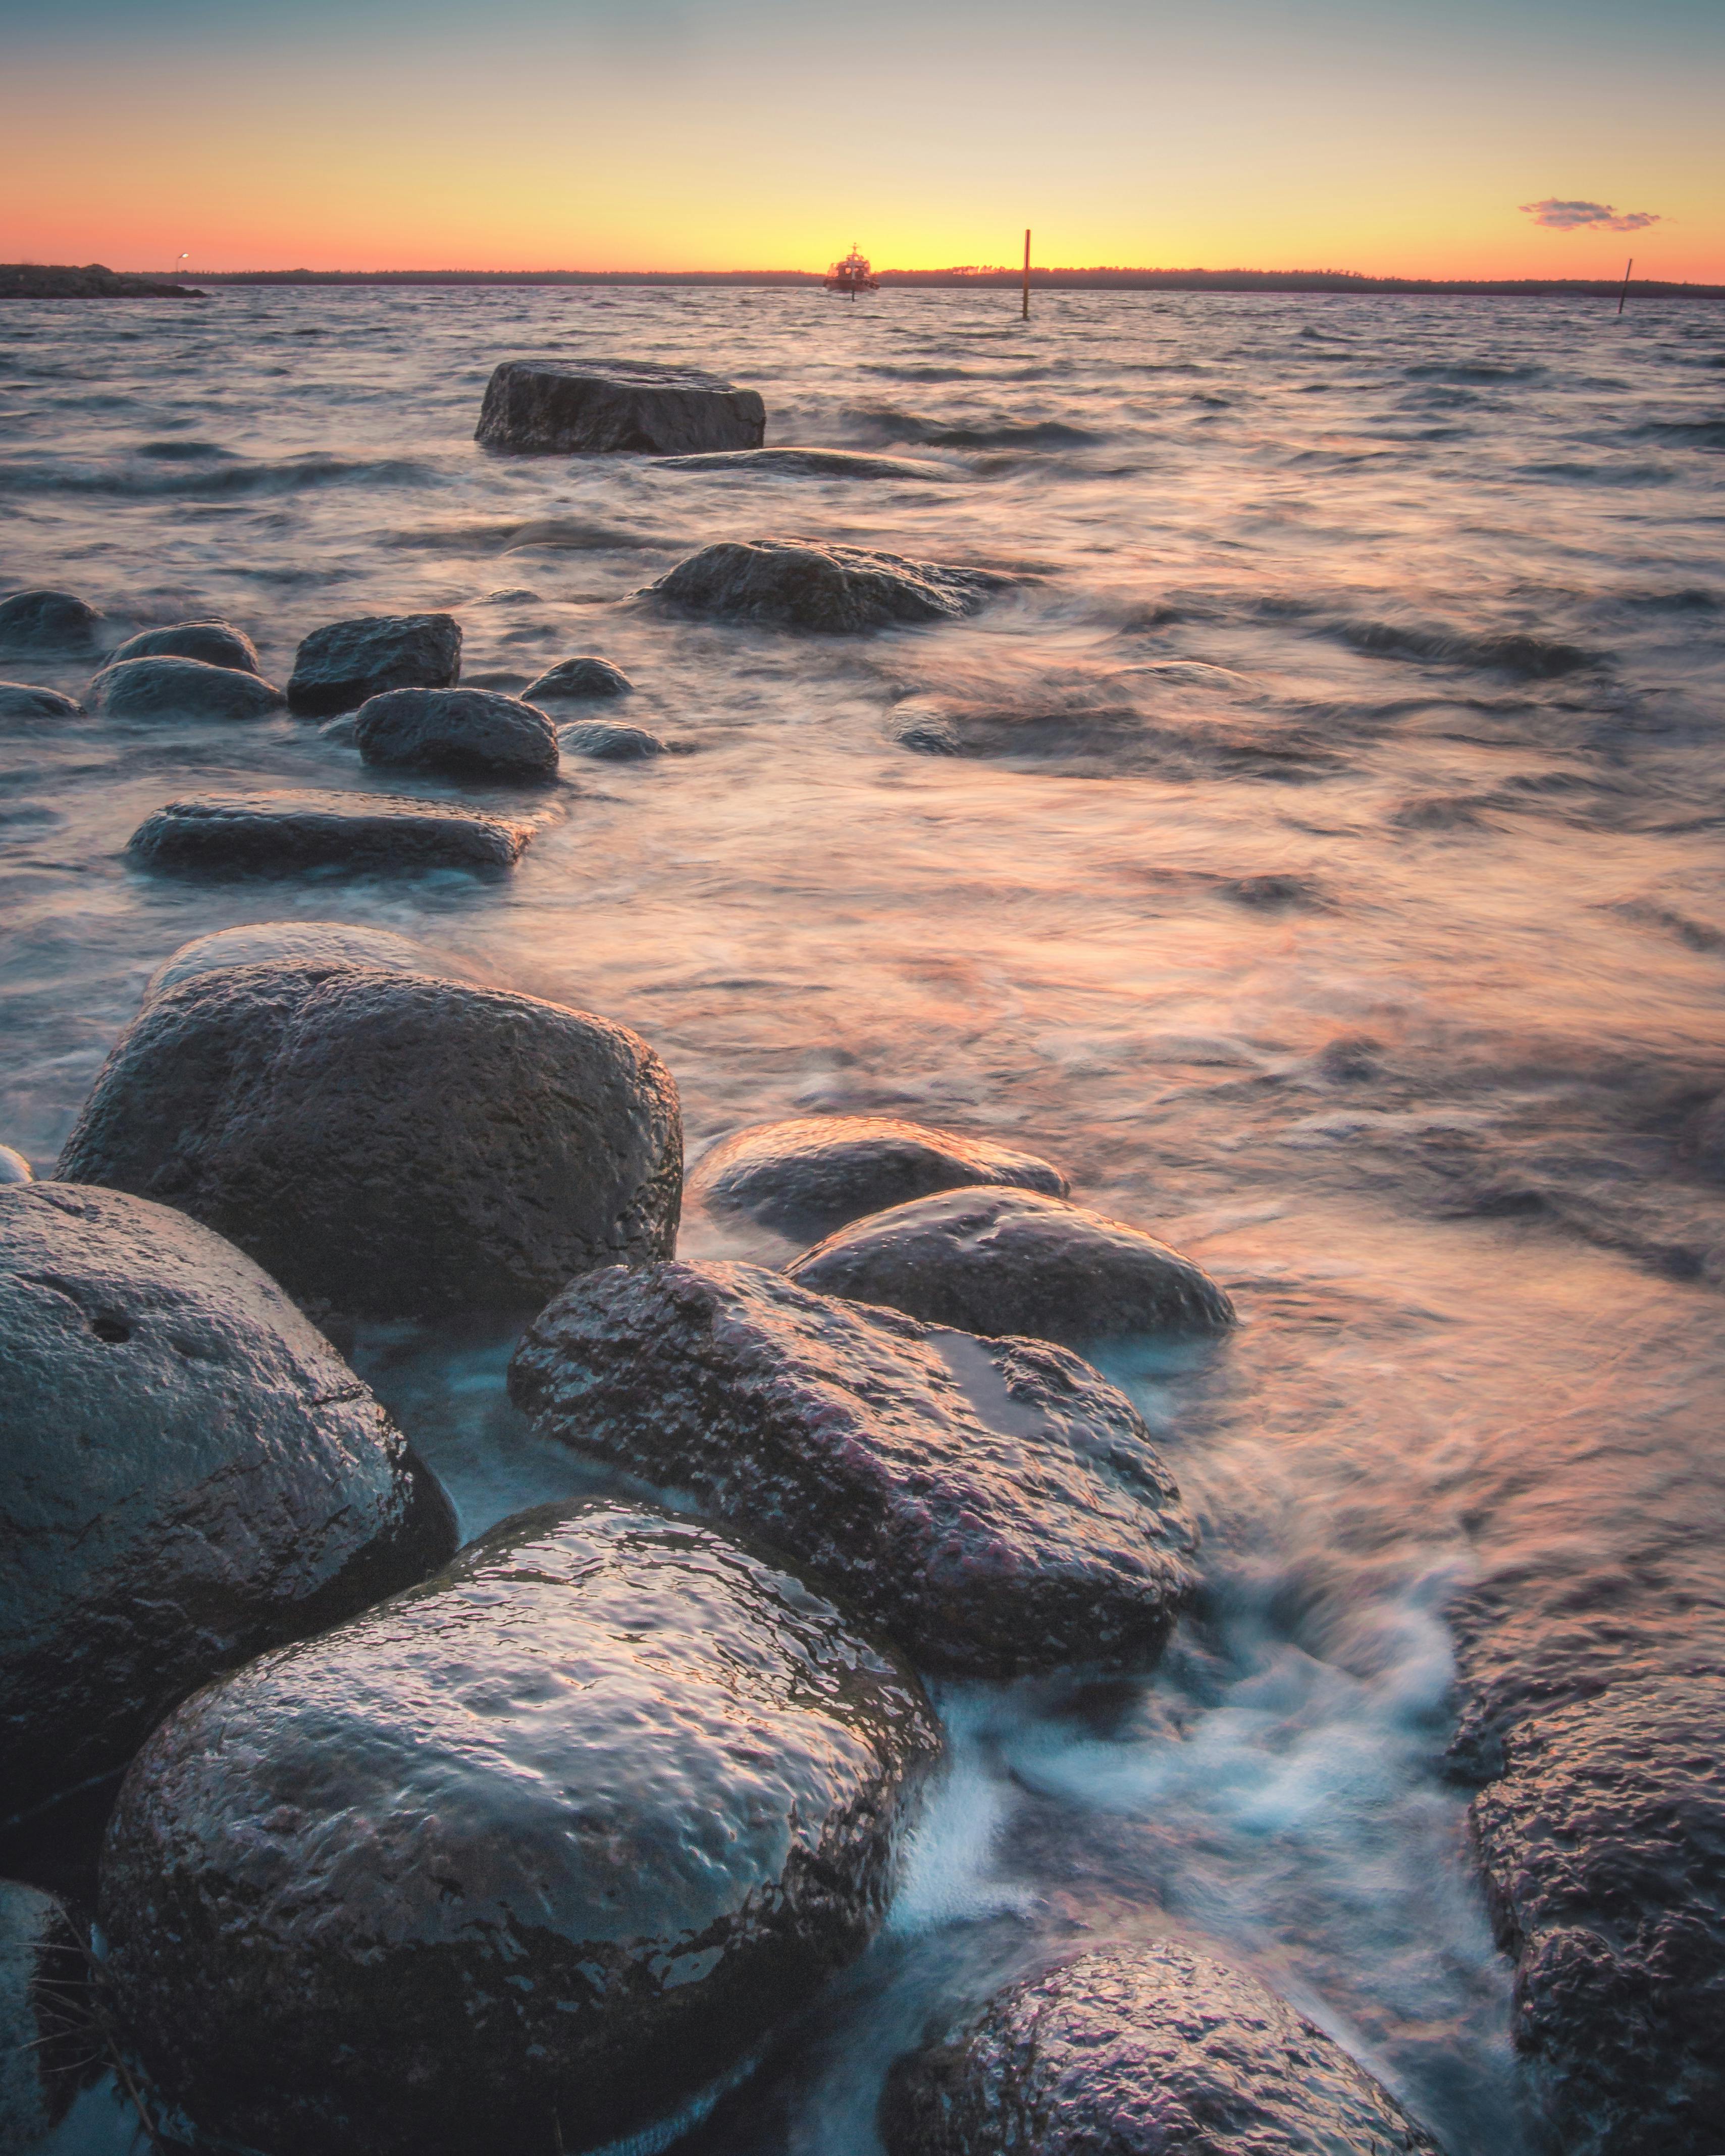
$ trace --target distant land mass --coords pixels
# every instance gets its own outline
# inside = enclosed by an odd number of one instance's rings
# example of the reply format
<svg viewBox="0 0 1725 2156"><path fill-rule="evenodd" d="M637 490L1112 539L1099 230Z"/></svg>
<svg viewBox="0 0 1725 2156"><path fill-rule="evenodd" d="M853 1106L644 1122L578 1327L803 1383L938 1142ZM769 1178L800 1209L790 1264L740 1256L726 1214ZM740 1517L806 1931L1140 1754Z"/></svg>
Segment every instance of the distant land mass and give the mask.
<svg viewBox="0 0 1725 2156"><path fill-rule="evenodd" d="M13 264L0 265L0 298L108 298L204 297L193 287L162 278L114 271L100 264L74 266Z"/></svg>

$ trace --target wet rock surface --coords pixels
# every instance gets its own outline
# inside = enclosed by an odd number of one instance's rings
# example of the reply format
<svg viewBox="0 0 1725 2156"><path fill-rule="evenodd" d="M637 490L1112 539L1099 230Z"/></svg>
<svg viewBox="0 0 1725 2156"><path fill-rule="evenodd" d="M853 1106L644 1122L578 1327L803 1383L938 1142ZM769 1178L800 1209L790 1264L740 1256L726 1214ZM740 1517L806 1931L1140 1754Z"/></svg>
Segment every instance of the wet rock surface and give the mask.
<svg viewBox="0 0 1725 2156"><path fill-rule="evenodd" d="M53 689L21 683L0 680L0 721L74 718L83 715L83 707L73 698Z"/></svg>
<svg viewBox="0 0 1725 2156"><path fill-rule="evenodd" d="M145 657L174 656L198 660L209 665L255 674L262 673L259 655L249 635L223 620L209 619L185 622L141 632L128 639L109 656L109 666Z"/></svg>
<svg viewBox="0 0 1725 2156"><path fill-rule="evenodd" d="M562 1006L443 978L310 964L259 963L197 976L151 998L105 1064L59 1163L63 1179L133 1191L191 1214L246 1250L295 1296L345 1312L399 1317L450 1310L526 1311L587 1268L665 1257L674 1247L681 1188L680 1121L671 1075L645 1043L619 1025Z"/></svg>
<svg viewBox="0 0 1725 2156"><path fill-rule="evenodd" d="M613 721L595 720L573 723L559 730L558 739L567 752L602 761L621 762L639 761L669 753L669 743L648 729Z"/></svg>
<svg viewBox="0 0 1725 2156"><path fill-rule="evenodd" d="M50 1895L15 1880L0 1880L0 2148L21 2153L47 2135L69 2107L90 2048L74 2018L76 2001L83 1988L88 1965L63 1906Z"/></svg>
<svg viewBox="0 0 1725 2156"><path fill-rule="evenodd" d="M995 1143L888 1117L829 1116L798 1118L747 1129L721 1141L703 1156L690 1181L690 1195L715 1213L737 1213L790 1236L820 1236L863 1217L942 1190L974 1185L1010 1185L1065 1198L1070 1187L1060 1170L1040 1158Z"/></svg>
<svg viewBox="0 0 1725 2156"><path fill-rule="evenodd" d="M361 709L355 721L354 741L367 763L536 781L554 777L559 764L558 737L549 719L527 701L480 689L399 689L371 698Z"/></svg>
<svg viewBox="0 0 1725 2156"><path fill-rule="evenodd" d="M701 549L647 588L642 596L670 612L820 633L855 634L891 626L957 619L978 612L988 596L1011 581L995 572L912 562L900 557L843 545L819 547L779 542L724 542Z"/></svg>
<svg viewBox="0 0 1725 2156"><path fill-rule="evenodd" d="M275 963L466 977L466 970L428 945L386 929L334 921L282 921L247 924L194 938L175 951L152 973L144 991L144 1002L187 980L221 969L267 962Z"/></svg>
<svg viewBox="0 0 1725 2156"><path fill-rule="evenodd" d="M762 444L765 429L765 408L759 393L696 369L647 362L519 361L500 363L488 382L475 439L489 449L515 453L683 453L752 448Z"/></svg>
<svg viewBox="0 0 1725 2156"><path fill-rule="evenodd" d="M325 717L357 709L370 698L390 690L406 687L444 688L454 685L459 676L461 640L460 625L448 613L433 613L405 616L358 617L328 624L312 632L300 644L286 692L290 708L304 716Z"/></svg>
<svg viewBox="0 0 1725 2156"><path fill-rule="evenodd" d="M880 2121L889 2156L1440 2156L1436 2144L1372 2076L1317 2027L1246 1974L1170 1942L1094 1952L1002 1990L966 2030L897 2064L889 2082Z"/></svg>
<svg viewBox="0 0 1725 2156"><path fill-rule="evenodd" d="M254 673L190 657L141 655L111 664L93 679L87 693L90 710L112 717L131 719L181 716L237 720L259 717L281 707L285 701L282 690Z"/></svg>
<svg viewBox="0 0 1725 2156"><path fill-rule="evenodd" d="M571 1283L528 1329L510 1368L510 1394L544 1435L661 1487L688 1491L710 1512L767 1537L928 1668L993 1677L1081 1661L1148 1662L1194 1584L1189 1558L1196 1538L1173 1483L1131 1402L1076 1358L1037 1341L988 1342L813 1295L754 1265L671 1264L595 1272Z"/></svg>
<svg viewBox="0 0 1725 2156"><path fill-rule="evenodd" d="M1235 1321L1225 1292L1196 1265L1137 1228L1033 1190L970 1189L947 1191L892 1208L831 1235L786 1269L793 1280L819 1292L890 1306L927 1322L990 1335L1022 1334L1078 1345L1151 1333L1203 1334L1222 1331Z"/></svg>
<svg viewBox="0 0 1725 2156"><path fill-rule="evenodd" d="M105 1855L100 1912L129 2030L156 2080L204 2128L259 2147L360 2153L591 2147L644 2128L742 2062L762 2035L862 1949L882 1916L902 1815L939 1738L915 1677L781 1566L718 1530L646 1507L603 1503L518 1515L462 1553L440 1576L302 1647L270 1656L193 1698L155 1735L126 1780Z"/></svg>
<svg viewBox="0 0 1725 2156"><path fill-rule="evenodd" d="M102 618L97 610L71 593L39 588L16 592L0 599L0 650L78 653L90 650L95 643Z"/></svg>
<svg viewBox="0 0 1725 2156"><path fill-rule="evenodd" d="M446 1499L367 1389L276 1285L240 1252L182 1214L119 1191L44 1183L0 1188L0 1326L7 1342L7 1379L0 1392L7 1551L0 1632L0 1814L13 1819L122 1767L160 1717L196 1685L267 1646L311 1632L424 1575L453 1551L455 1524Z"/></svg>
<svg viewBox="0 0 1725 2156"><path fill-rule="evenodd" d="M315 866L416 870L444 867L491 872L511 868L531 839L536 826L525 819L409 798L307 788L191 797L169 803L141 824L126 850L141 864L162 870L218 874L270 873Z"/></svg>
<svg viewBox="0 0 1725 2156"><path fill-rule="evenodd" d="M634 684L622 670L599 656L586 655L563 660L540 675L521 692L524 701L535 705L546 701L610 699L633 693Z"/></svg>
<svg viewBox="0 0 1725 2156"><path fill-rule="evenodd" d="M820 479L886 480L949 482L956 476L950 468L932 460L898 458L829 448L784 445L664 459L667 468L695 471L759 473L773 475Z"/></svg>

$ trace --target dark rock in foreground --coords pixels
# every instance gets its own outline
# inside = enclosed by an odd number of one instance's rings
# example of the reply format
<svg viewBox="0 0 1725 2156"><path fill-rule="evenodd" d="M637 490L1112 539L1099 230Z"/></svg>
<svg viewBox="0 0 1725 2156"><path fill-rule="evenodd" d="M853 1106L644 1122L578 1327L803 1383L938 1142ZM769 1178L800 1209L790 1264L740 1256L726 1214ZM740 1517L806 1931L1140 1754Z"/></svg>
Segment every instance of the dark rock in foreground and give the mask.
<svg viewBox="0 0 1725 2156"><path fill-rule="evenodd" d="M648 362L520 361L499 364L488 383L475 439L490 449L517 453L675 453L752 448L762 443L766 411L759 393L691 368Z"/></svg>
<svg viewBox="0 0 1725 2156"><path fill-rule="evenodd" d="M0 1815L13 1818L122 1767L162 1715L198 1683L272 1645L306 1635L424 1575L454 1548L454 1522L446 1499L366 1388L276 1286L240 1252L181 1214L120 1192L45 1183L0 1188L0 1332L7 1342L0 1422L8 1548L0 1594Z"/></svg>
<svg viewBox="0 0 1725 2156"><path fill-rule="evenodd" d="M207 2131L258 2148L315 2148L325 2156L470 2156L473 2150L583 2150L647 2128L742 2063L762 2036L862 1950L881 1919L905 1810L939 1738L915 1677L773 1561L713 1528L641 1506L598 1504L523 1513L465 1551L439 1577L302 1648L270 1656L192 1699L152 1738L126 1781L105 1850L100 1910L127 2028L157 2082Z"/></svg>
<svg viewBox="0 0 1725 2156"><path fill-rule="evenodd" d="M144 1002L187 980L216 970L262 963L316 966L330 971L340 968L466 978L465 971L428 946L387 929L338 922L290 921L246 924L195 938L177 949L152 973L144 991Z"/></svg>
<svg viewBox="0 0 1725 2156"><path fill-rule="evenodd" d="M128 639L110 655L110 666L138 658L170 656L200 660L207 664L254 674L261 673L258 652L249 635L218 619L182 623L141 632Z"/></svg>
<svg viewBox="0 0 1725 2156"><path fill-rule="evenodd" d="M389 690L408 687L440 688L454 686L459 676L461 630L454 618L444 613L398 617L361 617L328 624L312 632L300 644L286 693L290 709L304 716L326 717L357 709L370 698Z"/></svg>
<svg viewBox="0 0 1725 2156"><path fill-rule="evenodd" d="M68 719L83 716L83 707L74 699L54 690L27 684L0 681L0 721L13 720Z"/></svg>
<svg viewBox="0 0 1725 2156"><path fill-rule="evenodd" d="M691 1181L691 1194L714 1212L737 1212L789 1236L824 1235L858 1219L938 1191L973 1185L1009 1185L1065 1197L1069 1187L1065 1178L1047 1161L993 1143L887 1117L829 1116L800 1118L749 1128L721 1141L704 1156Z"/></svg>
<svg viewBox="0 0 1725 2156"><path fill-rule="evenodd" d="M1323 2032L1248 1976L1170 1942L1088 1953L1051 1973L1007 1987L958 2035L896 2065L882 2102L880 2125L889 2156L1438 2156L1437 2145L1378 2082Z"/></svg>
<svg viewBox="0 0 1725 2156"><path fill-rule="evenodd" d="M91 2048L78 2010L88 1975L88 1962L64 1908L53 1897L23 1882L0 1879L0 2149L22 2153L45 2138L69 2107Z"/></svg>
<svg viewBox="0 0 1725 2156"><path fill-rule="evenodd" d="M167 280L126 273L116 273L100 264L80 267L28 264L0 264L0 298L206 298L207 295L198 290Z"/></svg>
<svg viewBox="0 0 1725 2156"><path fill-rule="evenodd" d="M732 471L821 479L891 480L949 482L958 476L951 467L930 460L889 457L834 449L785 445L665 459L667 468L698 471Z"/></svg>
<svg viewBox="0 0 1725 2156"><path fill-rule="evenodd" d="M1011 582L995 572L919 563L898 557L845 546L819 547L791 542L726 542L706 547L644 590L643 595L680 613L824 633L860 633L891 625L956 619L977 612L990 593Z"/></svg>
<svg viewBox="0 0 1725 2156"><path fill-rule="evenodd" d="M306 789L191 797L170 803L146 819L130 840L128 851L146 865L159 869L218 873L275 872L311 866L416 870L443 867L495 871L512 867L535 834L532 822L427 800L331 790Z"/></svg>
<svg viewBox="0 0 1725 2156"><path fill-rule="evenodd" d="M523 700L532 704L563 700L610 699L632 693L634 685L624 671L597 655L576 656L557 663L521 691Z"/></svg>
<svg viewBox="0 0 1725 2156"><path fill-rule="evenodd" d="M709 1511L782 1547L928 1669L999 1677L1076 1662L1144 1663L1157 1652L1194 1581L1188 1561L1195 1537L1174 1486L1130 1401L1075 1357L1036 1341L987 1342L812 1295L753 1265L670 1264L595 1272L571 1283L530 1327L510 1367L510 1394L544 1435L659 1486L689 1491Z"/></svg>
<svg viewBox="0 0 1725 2156"><path fill-rule="evenodd" d="M557 732L544 713L526 701L483 689L408 689L388 690L362 705L355 722L354 741L367 763L535 781L555 777L560 762Z"/></svg>
<svg viewBox="0 0 1725 2156"><path fill-rule="evenodd" d="M74 595L39 588L15 593L0 601L0 649L75 653L88 651L95 643L102 617L96 610Z"/></svg>
<svg viewBox="0 0 1725 2156"><path fill-rule="evenodd" d="M628 762L655 757L669 752L669 746L661 737L647 729L615 722L595 720L572 724L559 730L559 742L567 752L603 761Z"/></svg>
<svg viewBox="0 0 1725 2156"><path fill-rule="evenodd" d="M253 673L187 657L146 655L112 663L95 676L88 690L90 711L124 720L177 717L240 720L263 716L284 706L282 690Z"/></svg>
<svg viewBox="0 0 1725 2156"><path fill-rule="evenodd" d="M833 1234L786 1269L791 1278L819 1292L892 1307L930 1322L988 1335L1022 1334L1077 1346L1153 1332L1211 1333L1232 1325L1235 1312L1226 1295L1198 1265L1147 1234L1091 1210L1033 1191L973 1188L948 1191L895 1207Z"/></svg>
<svg viewBox="0 0 1725 2156"><path fill-rule="evenodd" d="M151 998L111 1052L68 1142L57 1171L66 1181L133 1191L178 1208L230 1237L300 1300L381 1317L461 1311L527 1311L587 1268L664 1257L675 1247L681 1181L680 1124L674 1081L650 1048L621 1026L547 1002L427 976L261 963L201 975Z"/></svg>

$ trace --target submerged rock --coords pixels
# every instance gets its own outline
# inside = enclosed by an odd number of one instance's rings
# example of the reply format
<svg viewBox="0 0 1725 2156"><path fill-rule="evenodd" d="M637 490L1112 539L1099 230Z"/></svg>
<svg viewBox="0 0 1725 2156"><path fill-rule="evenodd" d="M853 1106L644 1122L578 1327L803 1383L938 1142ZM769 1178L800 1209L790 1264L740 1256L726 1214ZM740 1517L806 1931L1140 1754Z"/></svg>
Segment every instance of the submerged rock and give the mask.
<svg viewBox="0 0 1725 2156"><path fill-rule="evenodd" d="M172 716L238 720L260 716L281 707L285 700L280 689L254 674L190 657L146 656L127 659L109 665L94 677L88 692L90 711L120 718L139 719Z"/></svg>
<svg viewBox="0 0 1725 2156"><path fill-rule="evenodd" d="M589 721L572 724L559 730L559 741L567 752L605 761L635 761L669 753L669 745L659 736L644 728L605 721Z"/></svg>
<svg viewBox="0 0 1725 2156"><path fill-rule="evenodd" d="M486 388L475 439L488 448L516 453L672 453L752 448L762 444L765 429L765 407L758 393L691 367L634 362L557 362L530 360L501 363L495 369Z"/></svg>
<svg viewBox="0 0 1725 2156"><path fill-rule="evenodd" d="M563 700L610 699L633 693L634 685L622 670L596 654L564 659L543 673L521 691L524 701L532 704Z"/></svg>
<svg viewBox="0 0 1725 2156"><path fill-rule="evenodd" d="M691 1181L691 1194L713 1212L737 1212L789 1236L822 1236L858 1219L936 1192L973 1185L1009 1185L1065 1197L1070 1187L1064 1174L1045 1160L996 1144L889 1117L819 1116L754 1127L721 1141L704 1156Z"/></svg>
<svg viewBox="0 0 1725 2156"><path fill-rule="evenodd" d="M698 471L734 471L820 479L891 480L949 482L959 475L952 468L931 460L888 457L836 449L787 445L771 448L747 449L665 459L667 468Z"/></svg>
<svg viewBox="0 0 1725 2156"><path fill-rule="evenodd" d="M113 1188L82 1189L48 1183L0 1188L0 1321L8 1368L0 1401L7 1557L0 1574L0 1815L14 1818L122 1767L160 1717L198 1683L270 1645L311 1633L422 1576L450 1555L456 1537L449 1502L366 1388L274 1282L236 1249L181 1214Z"/></svg>
<svg viewBox="0 0 1725 2156"><path fill-rule="evenodd" d="M676 612L824 633L858 633L892 625L959 619L978 611L988 594L1012 581L994 572L915 562L896 556L839 545L824 547L778 542L726 542L709 546L683 562L642 594Z"/></svg>
<svg viewBox="0 0 1725 2156"><path fill-rule="evenodd" d="M442 688L454 686L459 676L461 632L459 624L448 613L434 613L399 617L360 617L328 624L312 632L300 644L286 693L290 709L301 715L324 718L358 708L370 698L389 690L408 687Z"/></svg>
<svg viewBox="0 0 1725 2156"><path fill-rule="evenodd" d="M0 600L0 649L78 653L90 649L95 643L102 618L98 611L73 594L40 588L17 592Z"/></svg>
<svg viewBox="0 0 1725 2156"><path fill-rule="evenodd" d="M1194 1580L1188 1561L1196 1537L1174 1486L1132 1403L1078 1358L1038 1341L987 1342L811 1294L754 1265L670 1264L596 1271L572 1282L529 1328L510 1366L510 1394L542 1434L657 1486L690 1492L706 1508L783 1548L927 1668L1000 1677L1076 1661L1146 1662L1155 1655Z"/></svg>
<svg viewBox="0 0 1725 2156"><path fill-rule="evenodd" d="M638 1505L602 1503L523 1513L467 1549L440 1576L300 1648L269 1656L191 1699L151 1739L126 1780L105 1853L100 1911L126 2025L157 2083L206 2131L258 2148L314 2148L329 2156L469 2156L475 2149L583 2149L647 2130L744 2063L762 2035L860 1952L881 1920L906 1804L940 1741L916 1680L773 1560L710 1527Z"/></svg>
<svg viewBox="0 0 1725 2156"><path fill-rule="evenodd" d="M528 701L480 689L398 689L372 697L361 708L355 722L354 741L367 763L531 780L555 777L560 761L557 736L548 717Z"/></svg>
<svg viewBox="0 0 1725 2156"><path fill-rule="evenodd" d="M1318 2028L1247 1975L1171 1942L1090 1952L1047 1974L1024 1979L998 1993L968 2028L896 2066L881 2105L880 2127L889 2156L1439 2156L1437 2145L1371 2075Z"/></svg>
<svg viewBox="0 0 1725 2156"><path fill-rule="evenodd" d="M17 1881L0 1880L0 2149L22 2153L45 2138L67 2111L91 2050L76 2006L87 1979L88 1961L64 1907L52 1896Z"/></svg>
<svg viewBox="0 0 1725 2156"><path fill-rule="evenodd" d="M969 1188L948 1191L895 1207L833 1234L787 1268L790 1277L819 1292L892 1307L927 1322L988 1335L1020 1334L1076 1345L1153 1332L1214 1332L1234 1323L1234 1310L1225 1293L1197 1265L1139 1229L1034 1190Z"/></svg>
<svg viewBox="0 0 1725 2156"><path fill-rule="evenodd" d="M151 998L121 1039L99 1075L58 1166L64 1180L137 1192L202 1219L248 1251L294 1295L347 1312L391 1316L536 1308L578 1271L667 1255L674 1247L682 1181L680 1124L674 1081L647 1044L617 1024L551 1003L441 978L319 964L254 964L199 975Z"/></svg>
<svg viewBox="0 0 1725 2156"><path fill-rule="evenodd" d="M83 716L83 706L74 699L58 691L37 685L0 680L0 720L68 719Z"/></svg>
<svg viewBox="0 0 1725 2156"><path fill-rule="evenodd" d="M258 652L249 635L220 619L202 619L143 631L124 642L110 657L110 666L143 657L175 656L258 675L261 670Z"/></svg>
<svg viewBox="0 0 1725 2156"><path fill-rule="evenodd" d="M901 711L895 722L892 737L901 746L922 754L963 757L1085 762L1132 756L1141 747L1146 729L1142 714L1129 705L1040 703L1024 706L947 699L911 704Z"/></svg>
<svg viewBox="0 0 1725 2156"><path fill-rule="evenodd" d="M187 797L157 809L133 833L127 851L151 868L218 873L270 872L313 866L414 870L441 867L494 870L511 868L536 833L531 821L414 798L311 788Z"/></svg>
<svg viewBox="0 0 1725 2156"><path fill-rule="evenodd" d="M312 965L328 970L341 968L467 978L466 972L425 944L386 929L340 922L293 921L246 924L195 938L177 949L152 973L144 991L144 1002L186 981L217 970L263 963Z"/></svg>

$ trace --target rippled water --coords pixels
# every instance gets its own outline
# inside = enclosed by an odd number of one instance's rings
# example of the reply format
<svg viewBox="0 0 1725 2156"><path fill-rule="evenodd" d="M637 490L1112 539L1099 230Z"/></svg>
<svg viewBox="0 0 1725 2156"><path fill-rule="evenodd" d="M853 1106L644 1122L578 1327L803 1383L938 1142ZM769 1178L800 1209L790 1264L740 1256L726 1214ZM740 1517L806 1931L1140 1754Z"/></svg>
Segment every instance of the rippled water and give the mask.
<svg viewBox="0 0 1725 2156"><path fill-rule="evenodd" d="M639 683L628 713L696 752L640 767L566 765L566 813L503 885L454 875L203 885L153 880L121 857L142 815L178 793L262 782L450 794L453 786L377 779L306 724L20 726L3 741L4 1079L0 1134L46 1169L150 968L185 937L243 920L336 917L408 930L510 983L626 1020L675 1070L692 1143L787 1112L880 1109L1006 1137L1060 1161L1083 1199L1162 1233L1226 1281L1246 1322L1218 1351L1118 1358L1206 1529L1209 1602L1153 1681L947 1691L953 1756L880 1945L704 2138L727 2155L869 2156L880 2075L928 2017L1066 1939L1180 1933L1251 1964L1376 2068L1458 2156L1517 2156L1542 2146L1507 2042L1508 1985L1467 1861L1465 1790L1444 1777L1456 1674L1445 1610L1465 1591L1520 1612L1538 1653L1539 1583L1621 1573L1656 1630L1685 1594L1718 1601L1717 1287L1725 1270L1725 1172L1700 1119L1725 1081L1719 991L1725 937L1725 311L1543 301L1049 294L1024 326L1007 295L895 292L854 308L801 292L223 291L201 307L9 305L0 321L0 583L72 588L131 628L215 612L250 629L278 680L305 631L341 614L440 607L463 620L466 679L518 685L560 655L601 651ZM913 483L670 471L644 459L494 460L470 440L490 367L527 352L696 358L763 391L770 439L898 451L941 468ZM970 623L820 642L654 619L630 593L700 542L793 534L1020 571L1022 585ZM567 1460L527 1444L500 1396L506 1348L374 1332L358 1358L446 1476L470 1527L576 1484ZM1022 719L1008 757L920 754L896 737L1009 711ZM129 2137L105 2091L84 2098L55 2148L110 2156ZM786 1255L694 1217L685 1252ZM84 670L12 664L5 671L76 690Z"/></svg>

